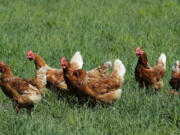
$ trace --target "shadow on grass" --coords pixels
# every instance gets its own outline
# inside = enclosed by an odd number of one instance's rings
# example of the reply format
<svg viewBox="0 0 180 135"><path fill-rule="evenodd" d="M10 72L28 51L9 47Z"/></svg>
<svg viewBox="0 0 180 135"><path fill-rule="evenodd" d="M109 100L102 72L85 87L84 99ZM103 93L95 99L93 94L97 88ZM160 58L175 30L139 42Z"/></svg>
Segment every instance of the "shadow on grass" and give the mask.
<svg viewBox="0 0 180 135"><path fill-rule="evenodd" d="M114 103L110 104L104 103L102 103L93 99L90 97L85 97L79 96L76 94L71 92L67 92L65 93L59 93L58 98L58 100L62 99L66 101L67 102L69 107L71 108L75 108L73 107L78 108L87 107L91 109L99 108L103 108L108 107Z"/></svg>
<svg viewBox="0 0 180 135"><path fill-rule="evenodd" d="M99 107L97 108L102 108L107 107L113 104L112 102L112 104L102 103L98 101L94 100L90 97L86 96L87 97L78 96L74 91L74 93L71 91L72 92L68 91L63 91L57 88L56 86L52 85L48 85L48 87L47 87L50 91L56 95L57 95L57 100L61 100L65 101L70 108L75 108L73 107L80 108L85 106L92 109Z"/></svg>
<svg viewBox="0 0 180 135"><path fill-rule="evenodd" d="M151 96L158 94L161 90L162 89L156 90L153 88L147 88L146 86L142 86L142 87L137 84L135 88L136 91L144 91L146 95Z"/></svg>

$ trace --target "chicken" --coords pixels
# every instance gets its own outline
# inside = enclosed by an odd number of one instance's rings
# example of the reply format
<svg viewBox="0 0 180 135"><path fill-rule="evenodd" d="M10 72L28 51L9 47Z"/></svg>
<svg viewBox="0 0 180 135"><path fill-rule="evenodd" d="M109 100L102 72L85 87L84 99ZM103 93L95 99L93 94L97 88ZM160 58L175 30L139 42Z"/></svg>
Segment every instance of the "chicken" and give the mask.
<svg viewBox="0 0 180 135"><path fill-rule="evenodd" d="M61 91L68 91L67 86L64 80L63 74L63 70L61 69L57 69L49 67L41 57L35 53L31 52L33 51L32 50L28 51L27 56L27 57L29 60L33 60L35 62L36 70L38 70L43 67L45 67L47 70L47 75L46 73L47 79L47 83L48 85L46 86L50 87L52 86L56 88ZM72 58L71 60L71 64L72 64L74 69L81 69L83 65L83 62L82 57L80 53L81 52L76 52Z"/></svg>
<svg viewBox="0 0 180 135"><path fill-rule="evenodd" d="M41 94L45 91L46 77L46 72L47 72L46 68L40 68L39 71L36 72L36 78L30 79L24 79L14 76L12 71L10 67L2 62L0 64L0 72L2 72L2 75L0 81L0 86L2 87L2 91L3 91L5 95L12 99L13 103L13 106L17 113L22 108L27 108L30 112L34 105L35 104L37 104L41 99Z"/></svg>
<svg viewBox="0 0 180 135"><path fill-rule="evenodd" d="M159 88L163 87L163 83L162 78L164 77L166 68L166 58L165 54L162 53L159 58L155 66L153 67L151 67L148 63L147 56L144 50L140 50L142 49L138 46L136 49L136 56L138 57L138 61L137 65L135 69L135 78L138 83L139 83L140 87L146 86L148 88L150 87L155 89L156 90L161 89Z"/></svg>
<svg viewBox="0 0 180 135"><path fill-rule="evenodd" d="M174 95L172 94L179 95L178 89L179 91L180 87L180 61L176 61L172 68L172 77L170 81L169 82L169 83L172 88L172 90L170 92L170 96Z"/></svg>
<svg viewBox="0 0 180 135"><path fill-rule="evenodd" d="M94 99L95 100L105 103L111 103L115 100L119 98L120 98L122 92L121 88L124 82L124 76L126 71L125 67L121 61L119 59L115 60L112 74L104 74L101 76L99 71L97 75L95 69L89 72L87 72L81 69L74 70L72 67L72 64L71 64L67 61L65 57L62 57L61 60L61 65L63 69L64 78L67 85L70 90L76 93L80 96L86 97L90 97ZM109 64L105 63L106 66Z"/></svg>

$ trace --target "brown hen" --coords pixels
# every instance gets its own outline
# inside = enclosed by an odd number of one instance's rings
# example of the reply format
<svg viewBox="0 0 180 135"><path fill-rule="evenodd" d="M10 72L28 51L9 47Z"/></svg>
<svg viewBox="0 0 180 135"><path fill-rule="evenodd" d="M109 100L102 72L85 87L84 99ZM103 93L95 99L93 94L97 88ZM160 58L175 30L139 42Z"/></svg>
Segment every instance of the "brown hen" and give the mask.
<svg viewBox="0 0 180 135"><path fill-rule="evenodd" d="M10 67L2 62L0 64L0 72L2 72L2 75L0 81L0 86L2 87L2 91L3 91L5 95L12 99L14 108L17 112L22 108L26 108L31 111L32 107L33 109L34 104L37 104L41 99L41 94L45 91L46 77L46 69L44 68L42 68L36 72L36 78L30 79L24 79L14 76L12 71Z"/></svg>
<svg viewBox="0 0 180 135"><path fill-rule="evenodd" d="M87 72L81 69L75 70L73 69L72 64L71 64L67 61L65 57L62 57L61 60L61 65L63 69L64 78L67 85L70 90L76 93L80 96L86 97L90 97L101 102L110 103L120 97L122 92L121 88L123 84L124 80L124 75L126 70L124 66L120 60L119 59L115 60L112 74L108 73L103 73L105 74L101 75L101 70L100 72L97 68L96 70L98 71L91 71ZM104 71L106 70L102 70L102 74ZM107 66L108 64L106 63L105 65ZM99 68L102 69L104 68Z"/></svg>
<svg viewBox="0 0 180 135"><path fill-rule="evenodd" d="M180 61L176 61L172 68L172 77L170 81L169 82L169 83L172 88L172 90L170 92L170 96L174 95L172 94L179 95L178 89L179 91L180 87Z"/></svg>
<svg viewBox="0 0 180 135"><path fill-rule="evenodd" d="M136 56L138 57L138 61L137 65L135 69L135 77L137 82L139 83L140 87L146 86L147 88L152 87L150 88L155 88L156 90L160 89L163 85L163 83L162 78L164 77L166 68L166 58L165 54L162 53L159 58L155 66L153 67L151 67L148 63L147 55L146 54L144 50L140 50L142 49L138 46L136 49Z"/></svg>

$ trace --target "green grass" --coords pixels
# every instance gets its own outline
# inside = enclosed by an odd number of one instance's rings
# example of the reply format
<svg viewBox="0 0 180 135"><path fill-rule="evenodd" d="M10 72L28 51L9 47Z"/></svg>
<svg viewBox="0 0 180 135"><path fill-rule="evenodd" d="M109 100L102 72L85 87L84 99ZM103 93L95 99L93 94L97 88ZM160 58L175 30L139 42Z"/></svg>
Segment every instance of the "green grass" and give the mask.
<svg viewBox="0 0 180 135"><path fill-rule="evenodd" d="M122 89L123 91L122 97L112 105L105 107L99 104L94 107L89 107L88 103L80 105L67 99L67 96L59 96L48 90L39 104L35 106L32 117L27 114L26 109L17 114L13 110L11 101L0 91L0 134L5 135L9 134L16 135L34 135L38 134L47 135L52 134L73 135L77 134L112 135L118 134L127 135L173 135L180 134L180 101L179 97L168 97L170 89L168 82L170 80L172 64L180 57L180 0L12 0L0 0L0 59L11 66L16 76L28 78L33 77L35 73L35 69L34 64L26 59L26 52L31 49L39 54L52 67L60 68L60 60L61 56L66 56L69 60L76 50L80 50L83 57L85 70L91 69L106 61L113 61L117 58L121 59L125 65L127 70L125 77L125 83ZM144 89L139 88L135 80L134 71L137 61L134 51L139 44L147 52L150 65L155 64L159 56L163 51L167 56L167 73L164 79L165 86L158 93L148 92ZM76 100L75 96L68 99Z"/></svg>

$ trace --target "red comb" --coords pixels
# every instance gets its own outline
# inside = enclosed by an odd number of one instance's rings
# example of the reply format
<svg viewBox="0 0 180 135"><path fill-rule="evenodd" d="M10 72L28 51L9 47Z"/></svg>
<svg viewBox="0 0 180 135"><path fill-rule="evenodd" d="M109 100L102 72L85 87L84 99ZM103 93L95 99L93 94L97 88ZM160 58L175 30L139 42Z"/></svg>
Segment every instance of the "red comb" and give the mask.
<svg viewBox="0 0 180 135"><path fill-rule="evenodd" d="M139 46L135 49L137 50L141 50L141 47Z"/></svg>
<svg viewBox="0 0 180 135"><path fill-rule="evenodd" d="M34 52L31 50L29 50L27 54L28 55L30 55Z"/></svg>
<svg viewBox="0 0 180 135"><path fill-rule="evenodd" d="M65 56L62 56L61 59L61 63L64 63L66 60Z"/></svg>
<svg viewBox="0 0 180 135"><path fill-rule="evenodd" d="M139 45L136 49L136 53L140 52L141 51L141 47Z"/></svg>
<svg viewBox="0 0 180 135"><path fill-rule="evenodd" d="M4 64L3 60L1 63L0 61L0 65L4 65Z"/></svg>

